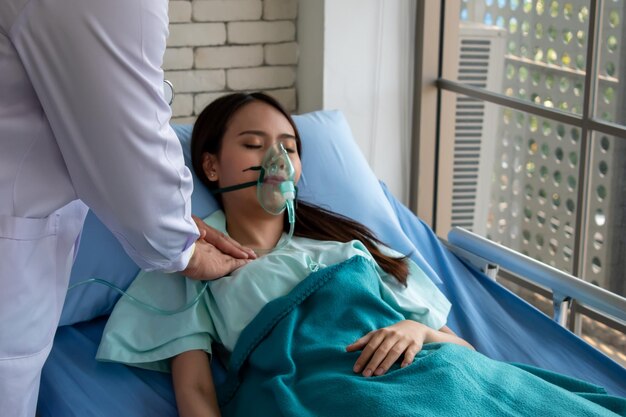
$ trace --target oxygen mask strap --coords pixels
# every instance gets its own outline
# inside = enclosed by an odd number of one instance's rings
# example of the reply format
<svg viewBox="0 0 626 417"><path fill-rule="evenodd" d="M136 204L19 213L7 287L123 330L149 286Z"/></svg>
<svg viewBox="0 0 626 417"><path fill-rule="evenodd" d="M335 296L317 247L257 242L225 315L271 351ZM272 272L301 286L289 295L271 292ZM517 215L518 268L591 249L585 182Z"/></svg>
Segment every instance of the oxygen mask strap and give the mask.
<svg viewBox="0 0 626 417"><path fill-rule="evenodd" d="M265 171L263 167L259 166L253 166L243 170L243 172L251 170L256 171L260 171L260 176L258 180L221 188L217 189L210 190L213 195L217 194L224 193L241 189L250 187L257 186L258 182L263 180Z"/></svg>

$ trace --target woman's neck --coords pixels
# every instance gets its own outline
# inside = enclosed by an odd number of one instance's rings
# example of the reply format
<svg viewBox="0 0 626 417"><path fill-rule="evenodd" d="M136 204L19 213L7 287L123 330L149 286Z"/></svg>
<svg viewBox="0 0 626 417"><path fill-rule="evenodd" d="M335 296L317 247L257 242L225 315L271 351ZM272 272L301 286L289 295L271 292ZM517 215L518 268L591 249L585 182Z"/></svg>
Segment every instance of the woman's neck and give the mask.
<svg viewBox="0 0 626 417"><path fill-rule="evenodd" d="M278 242L283 232L283 214L275 216L264 213L261 215L253 215L244 212L225 209L226 226L229 236L241 244L255 250L267 250L273 248Z"/></svg>

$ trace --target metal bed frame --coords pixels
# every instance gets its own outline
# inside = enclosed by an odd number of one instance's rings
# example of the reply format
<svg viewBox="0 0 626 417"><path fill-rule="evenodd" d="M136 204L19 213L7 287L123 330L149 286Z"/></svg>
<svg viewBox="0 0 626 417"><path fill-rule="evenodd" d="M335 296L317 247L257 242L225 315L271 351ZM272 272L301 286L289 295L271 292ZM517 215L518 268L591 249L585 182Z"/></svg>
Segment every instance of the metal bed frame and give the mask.
<svg viewBox="0 0 626 417"><path fill-rule="evenodd" d="M580 314L586 315L626 334L626 298L594 285L485 238L463 228L455 227L448 233L448 241L444 243L452 252L494 280L499 276L527 287L552 299L554 311L552 318L562 326L567 326L569 317L570 329L577 334L581 334Z"/></svg>

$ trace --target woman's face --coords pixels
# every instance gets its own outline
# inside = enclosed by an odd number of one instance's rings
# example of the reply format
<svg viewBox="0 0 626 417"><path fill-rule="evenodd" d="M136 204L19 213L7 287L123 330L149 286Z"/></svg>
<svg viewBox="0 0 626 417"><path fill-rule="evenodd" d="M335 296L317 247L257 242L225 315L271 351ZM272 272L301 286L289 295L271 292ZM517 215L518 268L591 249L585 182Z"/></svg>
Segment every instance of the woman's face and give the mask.
<svg viewBox="0 0 626 417"><path fill-rule="evenodd" d="M269 147L276 143L281 143L289 155L295 171L295 183L299 180L301 172L301 163L297 149L294 129L282 113L270 105L261 101L254 101L243 106L231 117L222 140L221 150L217 156L206 153L203 157L203 168L210 181L218 181L219 188L227 187L257 180L259 176L259 171L246 170L253 166L260 166ZM249 187L240 190L224 193L222 197L225 206L231 201L240 204L254 204L260 206L257 199L255 187Z"/></svg>

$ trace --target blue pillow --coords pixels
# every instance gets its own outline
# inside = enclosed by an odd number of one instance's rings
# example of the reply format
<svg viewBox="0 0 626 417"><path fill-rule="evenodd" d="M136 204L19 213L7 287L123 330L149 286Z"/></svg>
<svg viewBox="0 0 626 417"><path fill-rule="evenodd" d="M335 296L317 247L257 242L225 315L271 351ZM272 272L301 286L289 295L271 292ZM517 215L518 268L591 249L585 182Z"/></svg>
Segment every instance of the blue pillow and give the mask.
<svg viewBox="0 0 626 417"><path fill-rule="evenodd" d="M378 181L354 140L350 129L342 113L338 111L320 111L293 117L302 137L302 156L303 172L298 186L300 199L350 217L366 225L386 244L404 254L410 254L420 267L424 262L402 230L398 220ZM70 285L92 278L103 279L125 290L139 271L139 267L131 260L114 237L90 211L87 217L81 239L81 243L70 279ZM68 292L61 319L60 325L66 325L88 320L109 313L120 296L118 292L101 284L80 285ZM203 219L219 207L213 197L194 175L194 189L192 197L192 212ZM192 125L173 125L174 129L182 145L186 164L190 167L190 145Z"/></svg>

